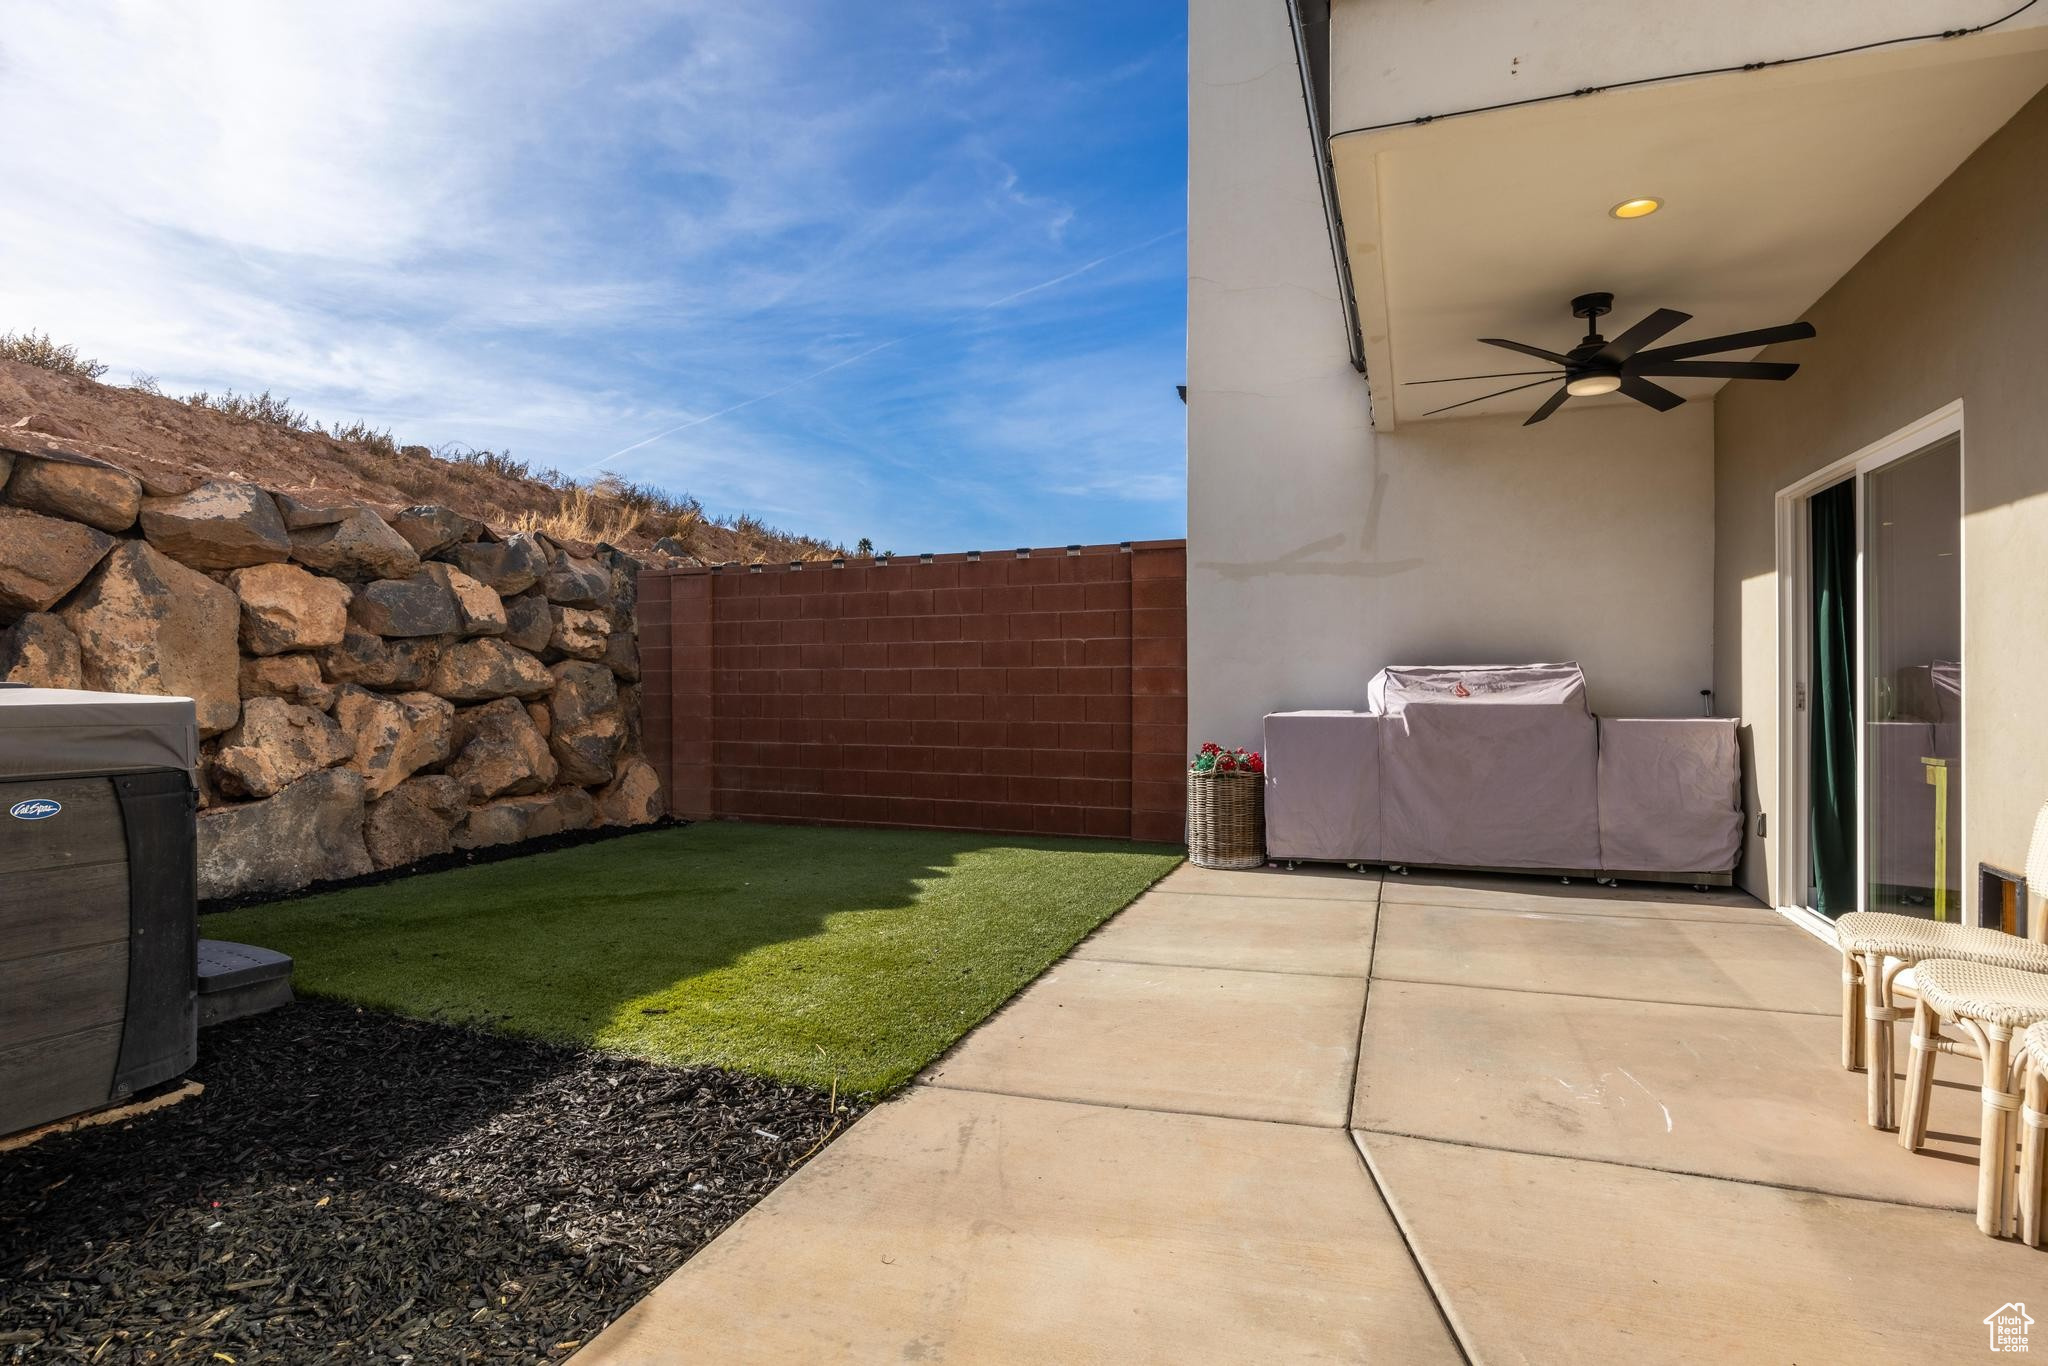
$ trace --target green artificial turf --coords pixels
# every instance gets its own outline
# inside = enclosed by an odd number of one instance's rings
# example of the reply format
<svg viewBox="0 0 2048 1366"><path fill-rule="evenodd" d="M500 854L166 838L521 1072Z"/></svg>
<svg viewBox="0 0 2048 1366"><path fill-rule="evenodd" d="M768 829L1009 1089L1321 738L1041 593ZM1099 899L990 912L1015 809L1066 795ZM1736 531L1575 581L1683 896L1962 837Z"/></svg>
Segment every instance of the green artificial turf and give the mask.
<svg viewBox="0 0 2048 1366"><path fill-rule="evenodd" d="M1180 860L1178 851L1158 846L938 832L853 830L717 823L638 834L592 845L207 916L205 936L263 945L292 955L298 991L411 1014L589 1045L674 1064L710 1064L823 1086L870 1092L899 1085Z"/></svg>

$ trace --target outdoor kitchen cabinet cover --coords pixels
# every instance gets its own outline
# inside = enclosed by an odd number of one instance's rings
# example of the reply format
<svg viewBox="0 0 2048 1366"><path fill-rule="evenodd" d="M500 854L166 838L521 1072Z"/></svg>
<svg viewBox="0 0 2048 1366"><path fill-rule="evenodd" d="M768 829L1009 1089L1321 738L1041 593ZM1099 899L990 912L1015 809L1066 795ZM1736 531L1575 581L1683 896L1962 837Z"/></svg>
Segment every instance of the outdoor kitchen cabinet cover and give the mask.
<svg viewBox="0 0 2048 1366"><path fill-rule="evenodd" d="M198 744L192 700L0 685L0 1135L102 1106L182 1074L193 1062L196 1046L196 836L192 771Z"/></svg>
<svg viewBox="0 0 2048 1366"><path fill-rule="evenodd" d="M1381 715L1382 859L1388 863L1493 868L1596 870L1602 866L1598 824L1598 733L1586 702L1584 676L1574 663L1485 667L1388 667L1368 684L1369 706Z"/></svg>

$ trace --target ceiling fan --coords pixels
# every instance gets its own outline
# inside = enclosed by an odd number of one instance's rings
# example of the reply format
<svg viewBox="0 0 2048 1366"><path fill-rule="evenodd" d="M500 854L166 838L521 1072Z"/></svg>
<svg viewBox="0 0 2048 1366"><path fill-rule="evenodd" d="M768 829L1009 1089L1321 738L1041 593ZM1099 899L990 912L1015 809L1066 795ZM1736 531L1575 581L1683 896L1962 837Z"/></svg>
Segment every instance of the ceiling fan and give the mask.
<svg viewBox="0 0 2048 1366"><path fill-rule="evenodd" d="M1803 321L1650 349L1643 348L1690 320L1692 315L1660 307L1610 341L1597 332L1598 319L1612 310L1613 294L1594 291L1571 300L1572 316L1588 319L1588 335L1569 352L1561 353L1506 339L1480 338L1480 342L1530 355L1560 367L1554 370L1513 372L1408 382L1412 384L1437 384L1541 374L1542 378L1423 413L1428 416L1561 379L1565 381L1522 424L1526 426L1545 420L1570 397L1586 397L1619 392L1662 413L1682 404L1685 398L1652 381L1652 377L1785 380L1799 368L1795 363L1691 359L1716 353L1815 337L1815 327Z"/></svg>

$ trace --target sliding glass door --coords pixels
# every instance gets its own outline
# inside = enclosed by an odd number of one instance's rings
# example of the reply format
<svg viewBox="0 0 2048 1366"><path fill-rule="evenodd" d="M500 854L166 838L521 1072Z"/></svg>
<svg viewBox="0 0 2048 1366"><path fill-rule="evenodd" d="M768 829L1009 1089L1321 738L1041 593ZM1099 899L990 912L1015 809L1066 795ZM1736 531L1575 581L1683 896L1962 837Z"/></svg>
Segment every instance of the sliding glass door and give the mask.
<svg viewBox="0 0 2048 1366"><path fill-rule="evenodd" d="M1961 444L1954 435L1862 474L1862 664L1863 876L1866 909L1961 920L1960 751L1961 700Z"/></svg>
<svg viewBox="0 0 2048 1366"><path fill-rule="evenodd" d="M1963 919L1961 411L1954 406L1818 473L1780 493L1781 641L1781 807L1798 814L1783 851L1786 903L1833 917L1862 908L1957 922Z"/></svg>

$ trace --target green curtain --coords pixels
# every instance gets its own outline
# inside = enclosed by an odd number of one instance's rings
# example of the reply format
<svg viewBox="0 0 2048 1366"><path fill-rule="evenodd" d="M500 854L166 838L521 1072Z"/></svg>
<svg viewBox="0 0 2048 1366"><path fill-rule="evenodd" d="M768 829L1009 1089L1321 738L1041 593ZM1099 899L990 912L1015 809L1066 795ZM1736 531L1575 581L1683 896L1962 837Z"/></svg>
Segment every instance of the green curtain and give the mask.
<svg viewBox="0 0 2048 1366"><path fill-rule="evenodd" d="M1811 797L1810 825L1813 886L1817 887L1820 912L1834 918L1856 906L1856 672L1854 656L1855 571L1856 559L1855 482L1852 478L1810 498L1812 564Z"/></svg>

